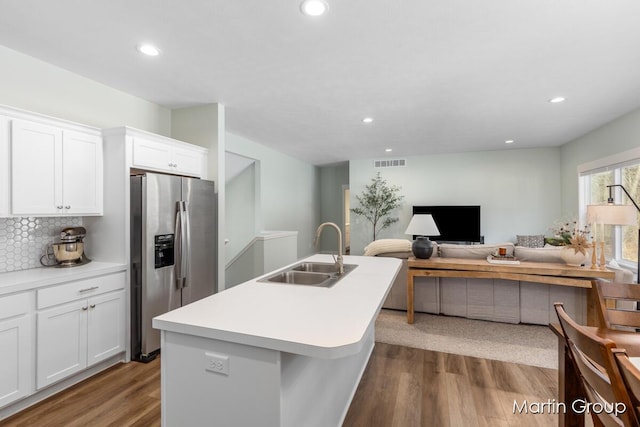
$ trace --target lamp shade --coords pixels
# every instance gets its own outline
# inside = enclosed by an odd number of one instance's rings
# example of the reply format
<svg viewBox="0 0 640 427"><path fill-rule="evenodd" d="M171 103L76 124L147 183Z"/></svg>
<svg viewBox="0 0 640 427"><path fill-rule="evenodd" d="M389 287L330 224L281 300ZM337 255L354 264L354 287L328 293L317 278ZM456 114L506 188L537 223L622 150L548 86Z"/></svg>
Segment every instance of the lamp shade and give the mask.
<svg viewBox="0 0 640 427"><path fill-rule="evenodd" d="M635 207L631 205L614 205L606 204L604 205L587 205L587 221L590 223L598 223L610 225L637 225L637 213Z"/></svg>
<svg viewBox="0 0 640 427"><path fill-rule="evenodd" d="M425 236L439 236L440 233L434 220L431 214L418 214L413 216L404 234L412 235Z"/></svg>

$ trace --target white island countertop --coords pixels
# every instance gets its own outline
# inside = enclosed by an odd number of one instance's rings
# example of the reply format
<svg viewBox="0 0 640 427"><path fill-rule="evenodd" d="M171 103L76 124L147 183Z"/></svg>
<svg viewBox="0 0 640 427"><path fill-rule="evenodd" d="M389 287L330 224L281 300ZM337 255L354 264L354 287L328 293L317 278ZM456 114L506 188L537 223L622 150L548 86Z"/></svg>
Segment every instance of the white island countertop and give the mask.
<svg viewBox="0 0 640 427"><path fill-rule="evenodd" d="M344 256L344 263L359 265L330 288L302 285L258 282L262 277L270 276L272 272L170 312L154 318L153 327L162 330L275 350L307 356L332 359L355 354L362 350L363 339L378 313L401 266L401 259L382 257ZM291 265L301 262L333 262L332 255L314 255Z"/></svg>

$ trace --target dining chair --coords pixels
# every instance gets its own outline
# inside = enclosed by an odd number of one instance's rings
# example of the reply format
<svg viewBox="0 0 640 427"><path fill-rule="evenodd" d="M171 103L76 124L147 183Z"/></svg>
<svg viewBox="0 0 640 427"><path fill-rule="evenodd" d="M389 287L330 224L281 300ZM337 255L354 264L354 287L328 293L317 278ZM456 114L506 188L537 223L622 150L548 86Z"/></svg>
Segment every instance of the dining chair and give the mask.
<svg viewBox="0 0 640 427"><path fill-rule="evenodd" d="M617 414L614 410L598 411L593 410L589 412L596 426L638 426L638 418L634 410L630 410L633 406L631 400L623 382L612 352L617 346L612 340L601 338L584 328L573 320L565 311L562 303L555 303L554 305L569 351L570 356L580 377L587 402L594 408L601 408L618 409L624 405L625 410ZM574 405L574 402L565 402L567 406Z"/></svg>
<svg viewBox="0 0 640 427"><path fill-rule="evenodd" d="M601 326L611 329L624 329L635 330L640 328L640 312L636 308L636 302L640 301L640 284L626 283L608 282L601 279L592 280L592 286L596 299L598 307L598 315Z"/></svg>
<svg viewBox="0 0 640 427"><path fill-rule="evenodd" d="M612 350L622 378L627 390L637 418L640 419L640 370L632 363L624 349L617 348Z"/></svg>

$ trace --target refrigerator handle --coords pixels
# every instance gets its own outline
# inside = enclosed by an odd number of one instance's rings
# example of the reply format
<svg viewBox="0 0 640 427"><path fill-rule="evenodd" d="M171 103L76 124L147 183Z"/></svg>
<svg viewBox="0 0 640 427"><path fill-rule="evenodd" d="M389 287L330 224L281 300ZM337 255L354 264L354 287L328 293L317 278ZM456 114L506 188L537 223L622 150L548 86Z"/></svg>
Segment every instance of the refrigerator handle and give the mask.
<svg viewBox="0 0 640 427"><path fill-rule="evenodd" d="M187 208L187 204L185 201L181 201L183 218L182 219L181 224L183 228L182 231L182 236L184 244L182 250L182 257L181 261L184 281L183 282L183 287L186 287L190 285L189 268L190 262L191 242L189 217Z"/></svg>
<svg viewBox="0 0 640 427"><path fill-rule="evenodd" d="M179 289L184 287L186 279L186 268L187 256L185 253L187 247L186 242L184 206L185 202L183 201L177 201L175 228L175 267L176 287Z"/></svg>

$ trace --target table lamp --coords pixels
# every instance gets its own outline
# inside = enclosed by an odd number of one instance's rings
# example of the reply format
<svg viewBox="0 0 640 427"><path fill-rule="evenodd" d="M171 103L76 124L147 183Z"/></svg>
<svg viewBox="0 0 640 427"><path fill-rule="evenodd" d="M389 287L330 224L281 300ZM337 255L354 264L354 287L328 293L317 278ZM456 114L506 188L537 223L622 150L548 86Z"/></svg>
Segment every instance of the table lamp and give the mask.
<svg viewBox="0 0 640 427"><path fill-rule="evenodd" d="M587 208L587 221L591 223L613 225L637 225L637 212L640 212L640 208L623 186L618 183L613 185L608 185L609 193L607 204L603 205L589 205ZM634 205L616 205L612 196L612 187L620 187ZM640 274L640 231L639 229L638 246L638 274ZM604 229L602 232L602 238L604 242ZM604 257L601 254L601 259Z"/></svg>
<svg viewBox="0 0 640 427"><path fill-rule="evenodd" d="M433 254L433 246L428 236L439 236L440 233L434 220L431 214L415 214L412 218L405 232L405 234L416 236L412 246L412 252L416 258L427 259Z"/></svg>

